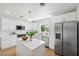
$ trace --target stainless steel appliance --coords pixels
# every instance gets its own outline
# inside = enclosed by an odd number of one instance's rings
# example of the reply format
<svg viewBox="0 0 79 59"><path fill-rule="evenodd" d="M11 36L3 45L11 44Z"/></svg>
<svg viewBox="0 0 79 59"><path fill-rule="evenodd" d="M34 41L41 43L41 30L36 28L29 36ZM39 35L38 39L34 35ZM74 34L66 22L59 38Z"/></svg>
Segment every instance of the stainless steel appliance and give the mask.
<svg viewBox="0 0 79 59"><path fill-rule="evenodd" d="M25 26L17 25L16 26L16 30L25 30Z"/></svg>
<svg viewBox="0 0 79 59"><path fill-rule="evenodd" d="M55 23L55 53L60 55L67 56L77 56L79 53L78 49L79 51L79 42L78 44L79 40L78 35L79 31L78 30L79 26L78 25L79 23L76 21L67 21L65 22Z"/></svg>

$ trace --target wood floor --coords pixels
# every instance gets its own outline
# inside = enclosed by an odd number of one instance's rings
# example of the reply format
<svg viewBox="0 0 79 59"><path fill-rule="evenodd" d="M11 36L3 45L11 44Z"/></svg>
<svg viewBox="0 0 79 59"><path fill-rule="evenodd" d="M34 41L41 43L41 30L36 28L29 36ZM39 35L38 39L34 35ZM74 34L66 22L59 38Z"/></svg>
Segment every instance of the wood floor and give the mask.
<svg viewBox="0 0 79 59"><path fill-rule="evenodd" d="M47 48L45 48L45 56L57 56L54 52L54 50Z"/></svg>
<svg viewBox="0 0 79 59"><path fill-rule="evenodd" d="M16 56L16 47L13 47L8 49L2 50L0 48L0 56Z"/></svg>
<svg viewBox="0 0 79 59"><path fill-rule="evenodd" d="M8 49L2 50L0 48L0 56L16 56L16 47L13 47ZM57 56L55 55L53 50L48 48L45 48L45 56Z"/></svg>

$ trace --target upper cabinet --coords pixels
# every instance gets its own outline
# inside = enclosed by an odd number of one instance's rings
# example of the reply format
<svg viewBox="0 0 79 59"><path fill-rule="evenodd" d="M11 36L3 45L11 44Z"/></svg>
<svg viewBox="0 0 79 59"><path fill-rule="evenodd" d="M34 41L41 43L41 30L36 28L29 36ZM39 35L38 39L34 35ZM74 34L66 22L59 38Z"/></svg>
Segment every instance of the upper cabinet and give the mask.
<svg viewBox="0 0 79 59"><path fill-rule="evenodd" d="M2 18L1 21L1 30L16 30L16 21L12 20L13 19Z"/></svg>
<svg viewBox="0 0 79 59"><path fill-rule="evenodd" d="M72 12L62 15L63 21L73 21L77 20L77 16L76 12Z"/></svg>
<svg viewBox="0 0 79 59"><path fill-rule="evenodd" d="M23 26L25 27L25 30L28 30L32 28L33 30L33 26L32 23L30 23L20 20L13 19L5 18L1 18L0 21L0 30L17 30L16 27L16 25Z"/></svg>
<svg viewBox="0 0 79 59"><path fill-rule="evenodd" d="M77 16L76 12L71 12L69 13L68 13L56 16L53 16L53 19L54 23L59 22L70 21L77 20Z"/></svg>
<svg viewBox="0 0 79 59"><path fill-rule="evenodd" d="M76 8L77 12L77 19L79 22L79 4L77 4L77 10Z"/></svg>
<svg viewBox="0 0 79 59"><path fill-rule="evenodd" d="M53 24L54 23L59 22L63 22L63 20L61 16L53 16L52 19Z"/></svg>

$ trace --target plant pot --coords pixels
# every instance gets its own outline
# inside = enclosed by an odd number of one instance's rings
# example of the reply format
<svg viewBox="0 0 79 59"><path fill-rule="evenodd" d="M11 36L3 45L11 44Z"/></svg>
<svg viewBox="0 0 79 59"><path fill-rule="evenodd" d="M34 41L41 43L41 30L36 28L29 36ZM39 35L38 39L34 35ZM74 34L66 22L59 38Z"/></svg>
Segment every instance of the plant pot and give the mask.
<svg viewBox="0 0 79 59"><path fill-rule="evenodd" d="M28 37L23 36L22 39L24 41L28 39Z"/></svg>
<svg viewBox="0 0 79 59"><path fill-rule="evenodd" d="M30 37L29 40L32 41L32 37Z"/></svg>

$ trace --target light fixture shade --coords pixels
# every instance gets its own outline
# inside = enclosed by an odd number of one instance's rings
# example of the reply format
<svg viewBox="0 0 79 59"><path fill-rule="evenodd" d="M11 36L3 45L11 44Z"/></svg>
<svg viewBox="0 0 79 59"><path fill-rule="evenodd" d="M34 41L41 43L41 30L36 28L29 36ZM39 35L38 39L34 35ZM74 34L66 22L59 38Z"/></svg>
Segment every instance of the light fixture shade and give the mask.
<svg viewBox="0 0 79 59"><path fill-rule="evenodd" d="M11 14L11 12L10 11L6 11L6 14Z"/></svg>
<svg viewBox="0 0 79 59"><path fill-rule="evenodd" d="M45 3L40 3L40 6L43 7L45 6Z"/></svg>

